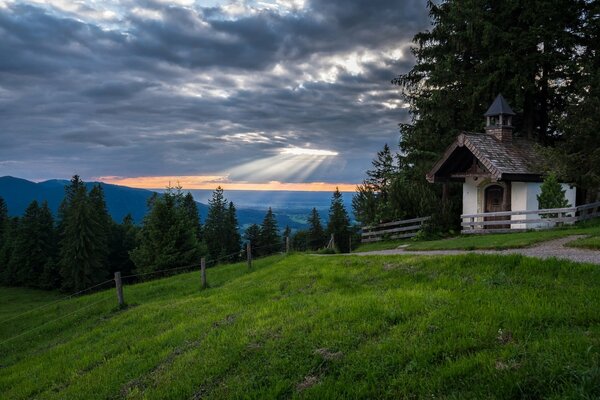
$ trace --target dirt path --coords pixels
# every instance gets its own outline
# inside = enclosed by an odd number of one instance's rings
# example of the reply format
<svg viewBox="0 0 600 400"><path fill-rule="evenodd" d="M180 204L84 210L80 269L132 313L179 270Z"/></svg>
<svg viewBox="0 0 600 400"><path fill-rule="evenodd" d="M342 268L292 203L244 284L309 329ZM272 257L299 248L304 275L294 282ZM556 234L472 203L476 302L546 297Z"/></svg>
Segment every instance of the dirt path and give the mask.
<svg viewBox="0 0 600 400"><path fill-rule="evenodd" d="M502 250L444 250L414 251L406 250L399 248L398 249L374 251L358 253L352 253L355 255L365 256L370 255L444 255L479 254L498 254L502 255L517 254L544 259L551 258L563 259L578 262L592 263L600 265L600 251L566 247L565 244L581 238L586 237L586 235L574 235L566 237L548 241L526 248Z"/></svg>

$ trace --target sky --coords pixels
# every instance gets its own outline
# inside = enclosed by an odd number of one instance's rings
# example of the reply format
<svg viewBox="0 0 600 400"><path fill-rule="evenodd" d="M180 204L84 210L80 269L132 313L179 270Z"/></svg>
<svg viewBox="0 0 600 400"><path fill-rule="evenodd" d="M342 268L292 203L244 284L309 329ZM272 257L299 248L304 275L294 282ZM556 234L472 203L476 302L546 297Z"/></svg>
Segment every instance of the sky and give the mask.
<svg viewBox="0 0 600 400"><path fill-rule="evenodd" d="M409 70L415 62L410 51L413 34L428 28L429 22L424 0L266 0L262 1L180 0L48 0L22 1L0 0L0 176L9 175L37 181L79 175L86 179L146 188L159 188L178 182L186 189L213 189L219 184L227 189L330 190L335 186L351 191L362 180L377 151L386 143L396 148L399 138L398 124L410 118L397 88L390 83L394 77Z"/></svg>

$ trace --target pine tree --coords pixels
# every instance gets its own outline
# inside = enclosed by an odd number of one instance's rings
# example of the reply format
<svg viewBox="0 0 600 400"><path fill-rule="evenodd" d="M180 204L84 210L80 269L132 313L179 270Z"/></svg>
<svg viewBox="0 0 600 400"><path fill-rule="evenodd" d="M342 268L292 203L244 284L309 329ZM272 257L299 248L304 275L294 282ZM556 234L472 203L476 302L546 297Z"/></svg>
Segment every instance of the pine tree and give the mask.
<svg viewBox="0 0 600 400"><path fill-rule="evenodd" d="M310 243L309 236L309 232L305 230L300 230L295 233L292 238L291 245L294 251L306 251L310 249L309 245Z"/></svg>
<svg viewBox="0 0 600 400"><path fill-rule="evenodd" d="M192 265L199 262L202 254L202 249L196 238L196 232L193 226L189 223L187 210L183 206L183 196L180 188L173 188L169 187L163 195L153 198L150 204L151 209L144 219L143 225L138 238L139 246L129 253L136 268L136 272L143 273Z"/></svg>
<svg viewBox="0 0 600 400"><path fill-rule="evenodd" d="M281 250L281 246L282 246L276 219L270 206L264 218L260 228L259 245L258 254L263 255L272 254Z"/></svg>
<svg viewBox="0 0 600 400"><path fill-rule="evenodd" d="M3 278L4 273L7 273L9 259L8 248L13 245L9 242L12 235L10 231L10 220L8 214L8 209L5 200L0 196L0 283L6 284Z"/></svg>
<svg viewBox="0 0 600 400"><path fill-rule="evenodd" d="M539 205L539 209L549 209L570 207L565 195L566 191L562 187L555 175L551 173L544 180L541 186L541 191L537 198Z"/></svg>
<svg viewBox="0 0 600 400"><path fill-rule="evenodd" d="M90 191L88 196L91 209L92 224L94 224L94 228L97 256L104 269L108 272L107 259L109 252L109 235L114 222L108 212L104 196L104 192L102 186L99 184L95 184Z"/></svg>
<svg viewBox="0 0 600 400"><path fill-rule="evenodd" d="M237 218L235 206L233 202L229 202L229 205L227 210L225 228L224 226L226 240L224 248L225 248L225 252L229 261L233 261L239 258L239 254L241 250L241 236L239 232L239 226Z"/></svg>
<svg viewBox="0 0 600 400"><path fill-rule="evenodd" d="M202 242L202 227L200 215L198 211L197 205L195 200L189 191L183 198L183 204L182 204L184 212L187 216L187 218L192 226L195 232L198 242Z"/></svg>
<svg viewBox="0 0 600 400"><path fill-rule="evenodd" d="M227 240L225 226L227 219L227 202L223 193L223 189L219 186L213 193L212 197L209 201L209 207L204 229L205 239L208 251L209 257L212 260L219 258L223 253L224 245Z"/></svg>
<svg viewBox="0 0 600 400"><path fill-rule="evenodd" d="M47 287L42 282L42 277L46 264L53 260L55 244L54 241L54 224L52 216L46 202L41 208L35 199L27 208L20 222L14 238L14 246L9 268L15 273L13 284L34 287Z"/></svg>
<svg viewBox="0 0 600 400"><path fill-rule="evenodd" d="M244 237L244 241L251 243L251 250L253 257L258 255L255 248L258 247L258 243L260 242L260 227L256 224L252 224L245 230Z"/></svg>
<svg viewBox="0 0 600 400"><path fill-rule="evenodd" d="M5 201L1 196L0 199L0 248L1 248L7 236L6 233L8 229L9 220L8 213L8 209Z"/></svg>
<svg viewBox="0 0 600 400"><path fill-rule="evenodd" d="M350 228L350 223L348 215L343 203L342 194L337 187L336 190L333 194L329 212L328 233L334 235L334 240L336 247L340 252L345 253L349 251Z"/></svg>
<svg viewBox="0 0 600 400"><path fill-rule="evenodd" d="M68 290L81 290L100 282L108 277L108 272L106 264L107 247L106 238L107 233L103 224L104 215L100 208L103 201L101 190L96 190L93 199L88 196L86 187L76 174L65 189L66 196L60 208L60 228L61 232L60 245L60 267L63 289Z"/></svg>
<svg viewBox="0 0 600 400"><path fill-rule="evenodd" d="M38 282L38 287L45 289L57 289L61 287L61 278L59 268L57 262L58 252L57 233L53 216L47 201L44 201L40 207L38 219L39 229L39 242L45 257L45 261Z"/></svg>
<svg viewBox="0 0 600 400"><path fill-rule="evenodd" d="M130 257L129 253L137 247L137 235L139 230L133 222L133 218L131 214L127 214L120 225L112 221L110 232L108 264L111 274L115 272L120 271L122 275L128 275L133 273L135 266Z"/></svg>
<svg viewBox="0 0 600 400"><path fill-rule="evenodd" d="M7 286L15 285L16 275L16 271L10 268L12 265L11 260L13 255L15 244L15 238L19 229L19 217L12 217L14 218L9 218L5 228L4 236L5 238L0 246L0 282Z"/></svg>
<svg viewBox="0 0 600 400"><path fill-rule="evenodd" d="M309 227L307 235L307 248L313 250L317 250L325 246L327 241L327 236L322 226L320 216L316 208L313 208L309 217L308 220Z"/></svg>
<svg viewBox="0 0 600 400"><path fill-rule="evenodd" d="M600 2L585 2L585 15L589 16L582 25L581 35L584 45L579 53L578 72L571 81L571 92L566 101L567 106L565 118L560 119L560 127L562 131L561 140L557 142L551 163L548 167L556 170L569 181L577 184L578 189L583 189L585 197L581 200L589 204L600 198L600 120L597 116L600 104L600 42Z"/></svg>

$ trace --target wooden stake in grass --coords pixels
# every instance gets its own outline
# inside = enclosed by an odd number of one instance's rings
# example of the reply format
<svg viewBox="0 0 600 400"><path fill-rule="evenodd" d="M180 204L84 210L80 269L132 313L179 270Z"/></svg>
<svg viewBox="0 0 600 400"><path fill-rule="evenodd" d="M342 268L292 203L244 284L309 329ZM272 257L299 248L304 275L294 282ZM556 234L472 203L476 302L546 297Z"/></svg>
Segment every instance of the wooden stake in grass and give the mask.
<svg viewBox="0 0 600 400"><path fill-rule="evenodd" d="M251 247L251 243L249 242L248 241L246 249L247 253L247 263L249 270L252 266L252 258Z"/></svg>
<svg viewBox="0 0 600 400"><path fill-rule="evenodd" d="M120 308L124 307L124 298L123 293L121 276L121 272L115 272L114 274L114 278L116 286L117 296L118 300L118 304Z"/></svg>
<svg viewBox="0 0 600 400"><path fill-rule="evenodd" d="M203 289L207 288L206 271L206 264L205 259L203 256L201 259L201 285L202 289Z"/></svg>

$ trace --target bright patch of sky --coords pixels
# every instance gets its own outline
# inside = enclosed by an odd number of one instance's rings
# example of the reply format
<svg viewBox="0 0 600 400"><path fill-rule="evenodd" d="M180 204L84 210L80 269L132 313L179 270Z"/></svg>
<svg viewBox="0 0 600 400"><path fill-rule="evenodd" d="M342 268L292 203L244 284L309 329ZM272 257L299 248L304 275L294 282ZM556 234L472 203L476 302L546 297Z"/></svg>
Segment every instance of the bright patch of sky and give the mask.
<svg viewBox="0 0 600 400"><path fill-rule="evenodd" d="M399 139L397 124L408 119L406 105L390 81L399 74L409 70L413 62L409 51L412 35L428 26L427 12L422 0L259 0L237 1L201 0L0 0L0 109L4 110L0 125L0 175L13 175L31 179L66 178L76 172L84 177L151 177L155 183L163 176L227 176L228 182L252 184L331 182L360 183L374 155L386 143L395 146Z"/></svg>

